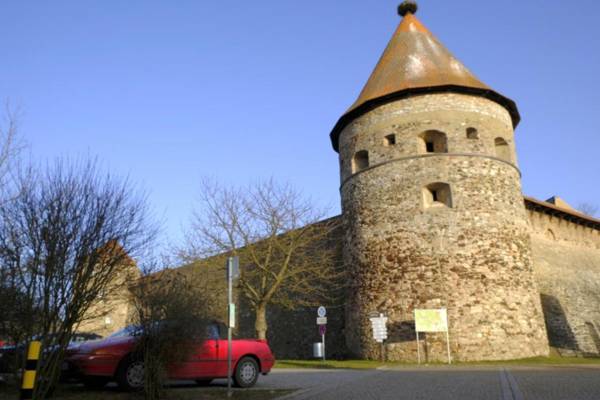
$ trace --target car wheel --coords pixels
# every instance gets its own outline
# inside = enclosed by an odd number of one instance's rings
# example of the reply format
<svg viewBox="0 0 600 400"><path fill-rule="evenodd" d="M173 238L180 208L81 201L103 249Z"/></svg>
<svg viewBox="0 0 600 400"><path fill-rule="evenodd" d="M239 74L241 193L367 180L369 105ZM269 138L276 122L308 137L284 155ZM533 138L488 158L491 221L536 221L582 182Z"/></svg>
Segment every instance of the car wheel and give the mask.
<svg viewBox="0 0 600 400"><path fill-rule="evenodd" d="M142 389L144 384L144 364L142 360L133 357L129 357L122 361L117 372L116 377L119 387L124 390L131 391Z"/></svg>
<svg viewBox="0 0 600 400"><path fill-rule="evenodd" d="M234 379L235 385L239 387L246 388L254 386L258 378L260 372L256 360L250 357L243 357L238 363L234 375Z"/></svg>
<svg viewBox="0 0 600 400"><path fill-rule="evenodd" d="M108 383L109 379L105 377L89 376L85 376L82 380L85 387L89 389L93 389L97 390L102 388Z"/></svg>
<svg viewBox="0 0 600 400"><path fill-rule="evenodd" d="M213 379L197 379L196 381L197 385L202 386L207 386L211 383Z"/></svg>

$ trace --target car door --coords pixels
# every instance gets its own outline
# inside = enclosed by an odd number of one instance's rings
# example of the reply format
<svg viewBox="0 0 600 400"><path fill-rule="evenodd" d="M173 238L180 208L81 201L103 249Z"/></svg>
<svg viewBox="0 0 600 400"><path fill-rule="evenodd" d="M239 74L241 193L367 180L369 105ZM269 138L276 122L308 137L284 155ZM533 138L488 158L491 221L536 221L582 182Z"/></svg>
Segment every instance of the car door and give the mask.
<svg viewBox="0 0 600 400"><path fill-rule="evenodd" d="M169 368L170 371L169 376L173 379L193 379L211 377L215 377L218 353L218 330L216 334L209 326L207 338L201 342L195 343L191 346L189 355L184 362L177 363Z"/></svg>
<svg viewBox="0 0 600 400"><path fill-rule="evenodd" d="M227 377L227 361L228 347L227 332L227 328L224 324L219 324L218 327L220 333L218 343L218 359L216 365L216 372L218 377ZM234 341L232 341L232 360L233 366L235 361L233 358L234 353Z"/></svg>

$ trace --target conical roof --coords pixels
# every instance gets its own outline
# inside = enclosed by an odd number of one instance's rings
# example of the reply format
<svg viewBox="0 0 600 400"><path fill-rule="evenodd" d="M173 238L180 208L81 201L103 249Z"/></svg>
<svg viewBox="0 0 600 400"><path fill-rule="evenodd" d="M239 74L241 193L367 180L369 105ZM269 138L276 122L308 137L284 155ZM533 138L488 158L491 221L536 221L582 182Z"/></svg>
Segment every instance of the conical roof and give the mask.
<svg viewBox="0 0 600 400"><path fill-rule="evenodd" d="M366 84L355 102L339 120L330 135L334 149L338 151L338 138L344 127L355 118L382 104L412 95L436 92L456 92L483 96L497 102L506 108L512 116L514 127L518 124L520 117L515 102L494 91L478 79L457 59L435 37L417 18L412 12L407 12L394 34Z"/></svg>

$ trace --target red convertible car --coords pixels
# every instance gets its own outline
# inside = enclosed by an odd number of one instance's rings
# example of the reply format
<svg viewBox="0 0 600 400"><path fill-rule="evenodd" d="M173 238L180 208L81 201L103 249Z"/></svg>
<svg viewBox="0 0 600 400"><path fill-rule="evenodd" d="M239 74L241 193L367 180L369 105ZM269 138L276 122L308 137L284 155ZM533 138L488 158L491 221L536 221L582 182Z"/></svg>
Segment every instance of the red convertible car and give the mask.
<svg viewBox="0 0 600 400"><path fill-rule="evenodd" d="M128 327L102 340L87 342L71 352L67 359L68 367L76 370L87 387L100 388L110 381L116 381L122 389L133 390L142 388L144 380L144 370L143 361L133 353L136 342L135 327ZM193 347L187 359L168 367L168 375L170 379L183 380L194 380L199 384L209 384L214 378L227 378L227 340L222 338L219 325L210 325L208 339ZM251 387L256 383L259 374L267 375L275 363L274 357L266 341L251 339L233 339L232 344L232 367L234 383L239 387Z"/></svg>

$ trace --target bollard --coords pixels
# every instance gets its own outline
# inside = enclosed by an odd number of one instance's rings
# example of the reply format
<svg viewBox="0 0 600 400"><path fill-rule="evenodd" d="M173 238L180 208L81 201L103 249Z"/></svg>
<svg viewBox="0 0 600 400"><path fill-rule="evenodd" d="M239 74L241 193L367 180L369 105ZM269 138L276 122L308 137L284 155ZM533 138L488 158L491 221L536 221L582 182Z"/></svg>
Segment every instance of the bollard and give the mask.
<svg viewBox="0 0 600 400"><path fill-rule="evenodd" d="M37 366L39 359L41 345L41 341L32 341L29 345L27 355L25 370L23 374L23 378L21 390L20 399L24 400L28 399L32 399L33 391L36 378L36 374Z"/></svg>

